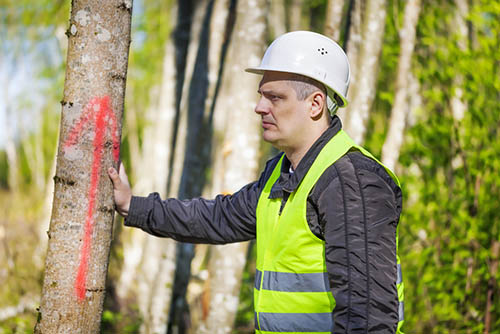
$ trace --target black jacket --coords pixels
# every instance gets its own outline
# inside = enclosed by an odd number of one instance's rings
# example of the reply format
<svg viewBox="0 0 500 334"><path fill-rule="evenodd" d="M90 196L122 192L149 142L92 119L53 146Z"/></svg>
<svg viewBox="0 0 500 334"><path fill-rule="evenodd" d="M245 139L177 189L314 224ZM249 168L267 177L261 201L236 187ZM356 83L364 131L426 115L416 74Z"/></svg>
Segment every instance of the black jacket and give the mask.
<svg viewBox="0 0 500 334"><path fill-rule="evenodd" d="M356 150L351 150L327 169L320 178L308 197L307 210L307 220L313 233L325 241L325 255L331 290L337 304L333 312L334 326L333 333L395 333L398 320L398 301L396 285L397 274L396 259L396 230L402 207L402 192L381 165ZM133 197L125 225L137 227L153 235L172 238L183 242L221 244L255 239L256 233L256 206L262 190L282 153L268 161L258 181L248 184L233 195L220 195L212 200L198 198L187 200L167 199L163 201L156 192L146 197ZM284 158L280 177L272 187L270 198L282 198L283 206L291 193L296 189L323 147L342 128L339 117L334 117L330 126L313 145L301 161L294 172L290 173L290 162Z"/></svg>

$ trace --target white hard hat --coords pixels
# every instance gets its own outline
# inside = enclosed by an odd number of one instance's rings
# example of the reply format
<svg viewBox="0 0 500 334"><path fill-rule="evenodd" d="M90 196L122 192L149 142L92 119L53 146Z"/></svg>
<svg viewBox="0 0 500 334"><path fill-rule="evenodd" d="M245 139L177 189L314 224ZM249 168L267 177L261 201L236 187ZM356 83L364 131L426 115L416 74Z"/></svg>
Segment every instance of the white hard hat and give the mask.
<svg viewBox="0 0 500 334"><path fill-rule="evenodd" d="M327 92L327 104L329 111L333 114L338 107L343 107L347 105L346 97L350 79L350 72L348 59L342 48L335 42L329 38L318 33L307 31L294 31L282 35L275 39L267 49L258 67L249 67L245 71L262 75L265 71L276 71L285 72L303 75L311 78L325 85Z"/></svg>

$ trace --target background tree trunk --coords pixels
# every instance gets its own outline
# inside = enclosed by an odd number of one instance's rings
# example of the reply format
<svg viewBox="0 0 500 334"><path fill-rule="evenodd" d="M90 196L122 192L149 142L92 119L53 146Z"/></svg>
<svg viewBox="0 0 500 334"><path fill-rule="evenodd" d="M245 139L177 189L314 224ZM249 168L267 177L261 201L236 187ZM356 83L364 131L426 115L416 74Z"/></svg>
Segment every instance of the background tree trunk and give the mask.
<svg viewBox="0 0 500 334"><path fill-rule="evenodd" d="M217 174L214 175L214 184L218 185L212 189L214 195L221 193L233 193L256 178L258 170L260 133L260 118L253 112L256 96L254 92L257 88L260 80L260 76L245 74L244 69L257 59L262 58L266 43L266 13L264 0L250 2L238 2L235 30L229 53L227 68L223 78L223 88L220 99L217 101L216 116L226 119L223 143L214 157ZM209 309L207 317L200 328L199 333L230 333L233 327L238 305L242 274L246 260L248 243L239 243L211 247L209 266Z"/></svg>
<svg viewBox="0 0 500 334"><path fill-rule="evenodd" d="M365 1L357 0L350 0L347 14L345 33L344 40L344 48L348 57L350 65L350 83L347 98L349 103L351 103L357 89L358 75L359 54L362 38L362 25L365 8ZM345 127L347 125L350 114L346 111L350 108L339 108L337 112L338 115L341 119Z"/></svg>
<svg viewBox="0 0 500 334"><path fill-rule="evenodd" d="M340 38L340 34L341 26L343 15L343 11L345 0L328 0L327 4L327 8L325 22L324 34L329 37L338 42Z"/></svg>
<svg viewBox="0 0 500 334"><path fill-rule="evenodd" d="M209 165L209 156L211 148L211 132L212 120L210 115L205 110L205 101L208 93L209 81L208 77L209 59L208 61L210 32L209 28L214 6L214 0L208 0L198 4L195 13L194 26L192 30L187 63L187 72L192 74L183 89L183 97L180 105L181 111L187 110L187 115L180 115L180 129L185 128L182 126L185 116L186 132L183 136L185 147L181 150L183 157L182 174L179 185L178 198L185 199L201 196L205 183L206 169ZM194 245L180 242L177 246L177 259L172 298L167 331L169 333L185 333L190 325L189 307L186 297L187 288L191 272L191 261L194 255ZM176 177L172 177L172 185L175 185ZM197 49L193 46L197 44Z"/></svg>
<svg viewBox="0 0 500 334"><path fill-rule="evenodd" d="M403 26L399 34L400 40L400 51L395 96L390 118L389 123L389 129L382 150L382 160L386 166L393 170L395 169L399 156L400 149L404 138L404 133L407 116L410 111L409 107L408 98L411 70L411 63L416 37L416 30L420 9L420 0L409 0L406 5L404 16Z"/></svg>
<svg viewBox="0 0 500 334"><path fill-rule="evenodd" d="M345 130L349 133L356 143L362 144L366 130L366 123L375 95L378 70L384 31L387 5L385 0L367 0L366 5L366 11L364 15L362 26L362 42L360 46L359 55L358 59L354 65L357 72L354 84L355 88L352 93L350 100L345 112L349 115L345 125Z"/></svg>
<svg viewBox="0 0 500 334"><path fill-rule="evenodd" d="M289 20L289 30L292 31L300 30L303 28L302 23L302 10L304 2L304 0L292 0L289 2L289 6L288 10L289 14L288 16Z"/></svg>
<svg viewBox="0 0 500 334"><path fill-rule="evenodd" d="M39 319L34 333L98 333L100 325L114 210L112 195L112 186L106 172L108 167L118 165L121 128L130 37L132 2L119 0L106 2L73 0L68 32L69 41L60 134L55 182L54 201L49 233L49 242Z"/></svg>
<svg viewBox="0 0 500 334"><path fill-rule="evenodd" d="M149 235L138 229L124 229L122 232L124 261L117 287L118 294L122 311L129 306L130 300L136 300L139 307L139 312L143 320L140 329L141 333L166 333L166 328L171 298L171 289L175 268L175 242L170 239L162 239ZM167 179L169 172L169 160L172 153L170 142L174 132L175 104L175 65L174 58L175 50L173 39L166 41L163 63L163 71L161 83L152 93L152 105L147 109L145 117L146 124L143 130L144 136L139 157L132 160L137 162L134 175L137 181L134 186L134 194L145 195L149 192L158 192L164 199L167 194ZM175 26L175 15L171 15L173 23ZM172 12L176 14L176 8L171 8Z"/></svg>
<svg viewBox="0 0 500 334"><path fill-rule="evenodd" d="M469 29L465 19L469 12L468 4L466 0L455 0L456 9L453 24L456 29L457 27L458 39L458 45L461 51L465 52L467 49L467 39L469 35ZM450 104L453 116L457 124L463 119L467 106L463 100L463 83L464 79L462 75L458 74L454 77L454 93L451 99Z"/></svg>
<svg viewBox="0 0 500 334"><path fill-rule="evenodd" d="M208 85L207 96L205 100L205 112L213 122L215 137L212 144L215 150L220 144L218 140L217 127L217 123L220 115L215 112L215 106L221 89L222 75L223 70L236 15L236 0L215 0L213 12L209 28L210 34L209 40L208 61ZM207 273L206 266L206 262L209 246L205 244L198 244L195 248L195 254L191 266L191 278L189 282L186 299L187 298L189 305L191 321L190 333L197 333L200 323L206 316L208 306L206 302L204 287L206 284ZM213 196L204 188L203 195ZM211 170L217 170L217 166L213 166Z"/></svg>
<svg viewBox="0 0 500 334"><path fill-rule="evenodd" d="M272 40L283 34L286 33L286 15L285 0L274 0L269 2L269 10L267 20L268 25L270 29L270 34Z"/></svg>

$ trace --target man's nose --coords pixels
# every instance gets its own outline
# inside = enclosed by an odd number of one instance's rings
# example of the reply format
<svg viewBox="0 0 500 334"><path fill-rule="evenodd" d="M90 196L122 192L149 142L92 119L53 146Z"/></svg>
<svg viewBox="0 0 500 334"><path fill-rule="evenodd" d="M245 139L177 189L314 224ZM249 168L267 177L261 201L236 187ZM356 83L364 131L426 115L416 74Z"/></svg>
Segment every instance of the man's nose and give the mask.
<svg viewBox="0 0 500 334"><path fill-rule="evenodd" d="M269 113L269 106L267 102L266 104L266 100L264 97L260 97L260 98L256 105L254 110L255 112L256 113L260 115Z"/></svg>

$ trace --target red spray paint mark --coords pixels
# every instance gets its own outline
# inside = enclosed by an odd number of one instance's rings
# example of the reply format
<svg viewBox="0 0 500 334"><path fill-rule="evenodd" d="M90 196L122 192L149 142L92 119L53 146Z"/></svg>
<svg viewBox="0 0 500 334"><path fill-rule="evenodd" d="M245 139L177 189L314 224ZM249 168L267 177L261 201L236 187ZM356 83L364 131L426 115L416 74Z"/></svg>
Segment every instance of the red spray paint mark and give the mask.
<svg viewBox="0 0 500 334"><path fill-rule="evenodd" d="M119 140L116 132L117 128L117 123L116 118L110 107L110 99L108 95L101 98L93 98L84 109L82 115L77 123L70 132L67 139L64 144L64 149L76 144L81 133L85 127L94 122L94 128L95 134L93 144L93 155L90 186L88 196L89 201L84 230L83 242L80 254L80 261L75 282L75 288L78 299L82 301L85 297L86 283L91 246L91 240L94 224L94 213L96 202L97 188L99 184L100 174L106 131L109 123L113 146L113 159L117 164L119 157Z"/></svg>

